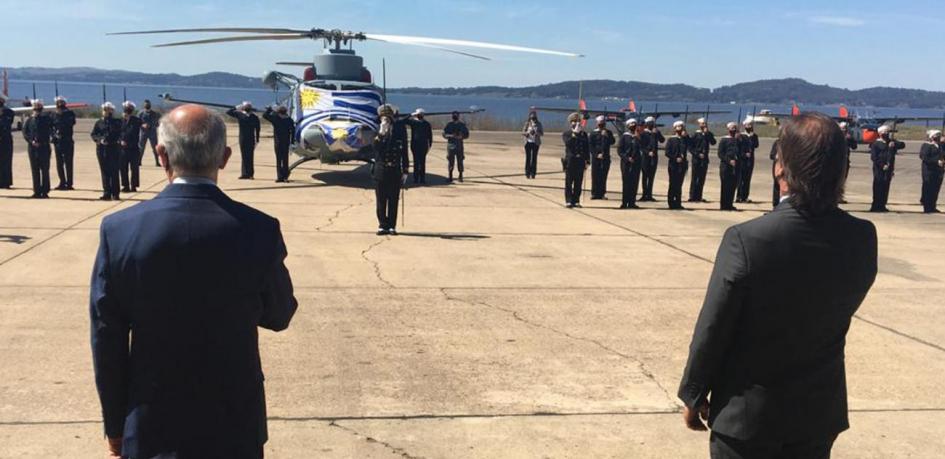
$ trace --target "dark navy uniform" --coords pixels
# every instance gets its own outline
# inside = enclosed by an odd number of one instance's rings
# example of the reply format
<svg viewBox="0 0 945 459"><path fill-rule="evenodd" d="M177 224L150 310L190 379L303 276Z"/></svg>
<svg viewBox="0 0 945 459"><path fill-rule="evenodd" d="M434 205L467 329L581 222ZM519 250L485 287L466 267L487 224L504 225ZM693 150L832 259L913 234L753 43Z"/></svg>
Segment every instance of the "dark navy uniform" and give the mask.
<svg viewBox="0 0 945 459"><path fill-rule="evenodd" d="M622 178L622 201L621 208L637 208L636 201L636 197L639 185L642 160L640 140L637 134L629 132L625 132L620 138L618 145L618 155L620 158L620 166Z"/></svg>
<svg viewBox="0 0 945 459"><path fill-rule="evenodd" d="M641 143L643 152L642 175L643 190L642 194L641 201L656 201L653 197L653 185L658 165L658 154L659 144L664 143L666 140L662 133L656 128L648 129L641 134Z"/></svg>
<svg viewBox="0 0 945 459"><path fill-rule="evenodd" d="M15 118L14 111L4 106L0 108L0 189L7 189L11 188L13 184L12 171L12 161L13 149L12 128Z"/></svg>
<svg viewBox="0 0 945 459"><path fill-rule="evenodd" d="M135 192L140 185L140 166L143 153L139 148L139 144L142 121L137 116L131 115L123 117L122 121L121 136L120 142L121 146L120 163L120 181L123 192Z"/></svg>
<svg viewBox="0 0 945 459"><path fill-rule="evenodd" d="M773 143L769 155L769 157L772 163L772 170L771 174L773 179L773 189L772 204L773 208L778 206L780 202L780 187L778 180L775 176L775 168L778 158L779 151L778 150L779 141L777 138Z"/></svg>
<svg viewBox="0 0 945 459"><path fill-rule="evenodd" d="M564 192L566 205L571 206L579 206L583 183L584 173L589 161L590 147L588 134L584 131L576 132L568 130L562 133L562 138L565 146L566 158L565 188Z"/></svg>
<svg viewBox="0 0 945 459"><path fill-rule="evenodd" d="M607 188L607 179L611 163L611 146L616 142L613 134L608 128L597 128L589 135L589 140L591 152L592 199L605 199Z"/></svg>
<svg viewBox="0 0 945 459"><path fill-rule="evenodd" d="M887 141L881 138L871 144L871 158L873 165L873 200L870 211L873 212L888 212L887 206L890 186L895 170L895 161L898 150L906 147L903 142L892 140Z"/></svg>
<svg viewBox="0 0 945 459"><path fill-rule="evenodd" d="M413 183L425 183L426 165L426 156L432 147L433 139L432 127L428 121L421 119L415 119L409 118L405 121L410 127L410 149L413 156L414 165L413 174Z"/></svg>
<svg viewBox="0 0 945 459"><path fill-rule="evenodd" d="M709 155L710 147L717 144L716 138L713 133L707 130L704 132L700 130L692 136L692 156L691 160L692 166L691 183L689 193L689 202L701 202L705 201L703 196L705 182L710 162Z"/></svg>
<svg viewBox="0 0 945 459"><path fill-rule="evenodd" d="M455 120L448 123L444 128L443 135L447 140L447 152L449 179L452 182L453 175L454 163L459 173L459 180L463 182L464 162L464 140L469 138L469 131L465 123L461 121Z"/></svg>
<svg viewBox="0 0 945 459"><path fill-rule="evenodd" d="M255 113L234 109L230 109L226 113L238 121L239 131L239 144L241 156L241 174L239 178L244 179L252 179L254 176L254 152L259 140L261 125L258 117Z"/></svg>
<svg viewBox="0 0 945 459"><path fill-rule="evenodd" d="M759 145L759 140L756 133L753 132L749 133L744 133L739 135L739 140L741 143L740 149L739 174L738 183L737 202L749 202L750 189L755 160L755 152Z"/></svg>
<svg viewBox="0 0 945 459"><path fill-rule="evenodd" d="M934 142L927 142L921 146L919 155L922 162L922 179L921 202L925 213L930 213L937 212L937 203L939 194L943 180L943 162L945 159L941 145Z"/></svg>
<svg viewBox="0 0 945 459"><path fill-rule="evenodd" d="M97 145L96 152L102 179L103 193L102 200L120 199L119 188L119 169L121 153L120 141L122 133L122 120L112 117L99 119L95 124L90 136Z"/></svg>
<svg viewBox="0 0 945 459"><path fill-rule="evenodd" d="M156 147L158 139L158 128L160 123L161 113L148 109L144 109L138 113L138 117L141 121L141 130L139 138L139 143L138 147L140 152L144 153L148 144L150 143L156 166L160 167Z"/></svg>
<svg viewBox="0 0 945 459"><path fill-rule="evenodd" d="M29 160L32 174L33 192L33 197L46 198L50 190L50 176L51 141L53 133L53 121L46 113L40 113L27 119L23 127L23 136L27 143L28 147Z"/></svg>
<svg viewBox="0 0 945 459"><path fill-rule="evenodd" d="M721 189L720 210L735 210L733 203L738 183L738 161L741 156L740 151L740 142L737 137L727 136L719 140L718 156L720 160L720 169ZM731 164L734 160L735 164Z"/></svg>
<svg viewBox="0 0 945 459"><path fill-rule="evenodd" d="M668 208L672 209L683 209L681 203L683 183L688 167L687 153L690 147L691 139L687 136L675 135L668 140L665 151L665 155L668 159L668 163L667 167L668 171L669 185L667 195Z"/></svg>
<svg viewBox="0 0 945 459"><path fill-rule="evenodd" d="M56 190L67 190L73 188L74 168L74 126L76 122L76 117L73 111L65 107L64 109L58 110L52 114L53 126L53 142L55 147L56 165L59 182Z"/></svg>
<svg viewBox="0 0 945 459"><path fill-rule="evenodd" d="M851 152L857 150L859 145L857 141L853 135L849 133L846 133L845 136L848 148ZM848 177L852 162L851 156L848 153L848 160L845 175L848 179Z"/></svg>
<svg viewBox="0 0 945 459"><path fill-rule="evenodd" d="M375 153L373 175L375 182L375 187L377 206L377 214L379 229L388 231L396 229L400 193L403 183L403 178L409 170L409 161L407 149L407 143L406 124L402 121L395 121L389 134L385 136L379 135L375 137L373 144Z"/></svg>
<svg viewBox="0 0 945 459"><path fill-rule="evenodd" d="M288 116L283 117L274 113L271 108L267 108L263 115L264 118L272 124L274 133L274 147L276 159L277 178L276 182L284 182L288 181L289 175L289 149L295 133L295 124L292 118Z"/></svg>

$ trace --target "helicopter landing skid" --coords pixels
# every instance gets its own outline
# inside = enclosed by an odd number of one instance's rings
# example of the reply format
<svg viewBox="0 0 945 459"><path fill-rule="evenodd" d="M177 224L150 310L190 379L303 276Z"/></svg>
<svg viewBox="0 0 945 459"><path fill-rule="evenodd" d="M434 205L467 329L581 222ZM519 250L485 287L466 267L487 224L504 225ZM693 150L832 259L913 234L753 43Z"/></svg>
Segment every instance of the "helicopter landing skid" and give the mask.
<svg viewBox="0 0 945 459"><path fill-rule="evenodd" d="M307 162L318 159L319 158L309 157L304 157L297 160L289 166L289 171L290 173L297 167Z"/></svg>

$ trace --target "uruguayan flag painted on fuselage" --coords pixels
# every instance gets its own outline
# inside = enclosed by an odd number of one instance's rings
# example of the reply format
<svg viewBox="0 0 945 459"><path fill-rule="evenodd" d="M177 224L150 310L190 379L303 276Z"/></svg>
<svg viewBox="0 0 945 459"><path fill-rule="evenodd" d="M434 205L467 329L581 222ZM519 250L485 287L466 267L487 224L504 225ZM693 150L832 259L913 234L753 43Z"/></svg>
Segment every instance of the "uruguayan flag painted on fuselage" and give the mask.
<svg viewBox="0 0 945 459"><path fill-rule="evenodd" d="M351 123L357 123L376 131L379 123L377 112L382 100L379 92L371 89L345 90L328 90L302 85L297 94L297 103L299 119L296 132L296 141L302 137L302 133L306 128L318 126L325 134L326 145L335 150L357 149L363 147L361 137ZM344 141L345 146L332 147L337 141ZM339 123L344 120L348 123Z"/></svg>

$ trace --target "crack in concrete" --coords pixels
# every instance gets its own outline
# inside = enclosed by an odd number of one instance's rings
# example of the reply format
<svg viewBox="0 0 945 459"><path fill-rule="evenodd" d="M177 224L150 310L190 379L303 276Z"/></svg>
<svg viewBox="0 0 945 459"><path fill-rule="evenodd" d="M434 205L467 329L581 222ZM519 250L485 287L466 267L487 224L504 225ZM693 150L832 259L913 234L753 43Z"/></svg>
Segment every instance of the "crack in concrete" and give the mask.
<svg viewBox="0 0 945 459"><path fill-rule="evenodd" d="M366 261L372 265L374 273L378 280L389 288L393 289L397 288L392 283L384 278L381 270L380 263L368 257L368 253L378 246L389 240L388 236L373 243L361 252L361 257Z"/></svg>
<svg viewBox="0 0 945 459"><path fill-rule="evenodd" d="M331 226L335 223L336 219L340 217L341 214L356 207L360 207L367 203L370 199L365 199L361 201L347 206L335 212L332 216L328 218L327 222L323 225L316 226L314 230L319 232Z"/></svg>
<svg viewBox="0 0 945 459"><path fill-rule="evenodd" d="M333 421L328 424L329 426L343 430L357 437L362 438L367 442L380 445L388 449L393 453L407 459L422 459L422 456L415 456L410 454L402 448L397 447L391 444L362 433L352 428L341 425L334 421Z"/></svg>
<svg viewBox="0 0 945 459"><path fill-rule="evenodd" d="M621 352L594 339L574 335L565 331L540 323L532 321L521 316L518 311L493 305L489 303L478 301L474 302L450 295L445 288L440 288L441 294L449 301L455 301L467 304L472 306L479 305L487 307L511 315L514 319L534 328L542 329L568 338L572 340L580 341L594 345L616 356L634 363L643 375L654 383L665 396L671 407L676 410L681 409L682 405L675 401L670 393L656 378L654 374L647 369L643 361L626 353Z"/></svg>

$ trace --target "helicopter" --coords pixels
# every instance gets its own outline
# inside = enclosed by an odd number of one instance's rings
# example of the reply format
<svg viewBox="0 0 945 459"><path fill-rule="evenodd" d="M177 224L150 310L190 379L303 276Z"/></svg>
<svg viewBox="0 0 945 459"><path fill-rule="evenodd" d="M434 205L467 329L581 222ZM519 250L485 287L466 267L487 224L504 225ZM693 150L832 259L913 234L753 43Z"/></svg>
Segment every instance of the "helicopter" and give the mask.
<svg viewBox="0 0 945 459"><path fill-rule="evenodd" d="M317 159L325 163L338 163L348 161L373 161L373 140L379 127L378 107L386 102L386 80L381 88L375 84L372 74L364 65L363 58L353 50L353 42L374 41L430 48L482 60L492 60L488 57L454 48L474 48L569 57L584 57L575 53L510 45L463 40L365 33L315 28L309 29L221 27L136 31L112 33L107 35L131 35L185 33L240 33L241 35L183 41L153 45L157 48L232 42L307 39L323 42L323 52L313 57L312 62L282 62L281 65L302 65L306 67L301 78L284 72L270 71L262 79L264 85L274 90L283 87L291 91L285 103L297 127L289 150L301 157L290 166L290 171L303 163ZM465 113L482 111L474 108ZM171 95L166 100L175 101Z"/></svg>

